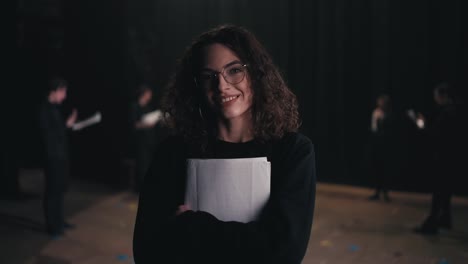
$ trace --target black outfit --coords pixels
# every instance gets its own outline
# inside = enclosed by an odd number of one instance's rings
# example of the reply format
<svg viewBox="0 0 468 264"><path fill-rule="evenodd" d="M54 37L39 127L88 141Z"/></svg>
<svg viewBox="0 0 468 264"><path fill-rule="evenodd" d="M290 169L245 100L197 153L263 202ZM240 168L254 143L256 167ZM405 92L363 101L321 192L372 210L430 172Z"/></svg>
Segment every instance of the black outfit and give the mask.
<svg viewBox="0 0 468 264"><path fill-rule="evenodd" d="M135 102L131 105L130 114L130 121L132 129L132 139L133 155L135 159L135 190L139 191L143 181L145 175L149 167L154 149L155 143L155 132L154 127L146 128L136 128L135 124L140 121L144 115L152 111L150 105L142 106Z"/></svg>
<svg viewBox="0 0 468 264"><path fill-rule="evenodd" d="M66 133L66 126L57 104L50 104L47 100L41 104L39 112L39 122L44 149L45 189L43 204L47 230L51 235L58 235L63 233L65 224L64 215L64 195L68 186L69 170L68 141Z"/></svg>
<svg viewBox="0 0 468 264"><path fill-rule="evenodd" d="M253 141L242 143L230 143L218 140L208 143L204 152L190 144L184 144L181 138L173 137L169 138L158 147L150 171L146 177L144 187L140 198L134 236L134 259L137 264L148 263L279 263L290 264L301 263L306 251L311 229L315 200L315 156L313 146L309 139L299 133L289 133L281 139L264 143ZM266 157L271 163L271 191L269 200L258 220L247 223L221 221L207 212L188 211L178 216L174 216L178 206L184 204L184 198L186 179L186 158L247 158L249 157Z"/></svg>
<svg viewBox="0 0 468 264"><path fill-rule="evenodd" d="M17 199L21 199L22 195L19 184L18 173L19 164L18 163L18 152L16 142L14 142L16 137L13 135L9 135L1 139L3 140L2 145L3 147L1 151L0 170L0 177L1 181L0 188L0 198Z"/></svg>
<svg viewBox="0 0 468 264"><path fill-rule="evenodd" d="M377 124L376 130L372 132L371 139L370 164L371 174L375 177L376 187L376 194L370 197L372 199L379 199L380 193L383 192L385 200L389 201L388 192L392 175L393 169L395 166L394 158L395 152L395 129L395 121L393 113L389 111L385 113L384 117L377 120Z"/></svg>
<svg viewBox="0 0 468 264"><path fill-rule="evenodd" d="M463 178L462 167L462 152L466 151L462 146L463 130L460 112L457 105L450 104L439 108L433 120L429 123L428 130L428 137L431 150L431 159L429 163L431 165L432 173L431 181L433 188L432 201L430 214L418 231L425 233L436 233L439 227L452 228L451 198L457 186L457 179Z"/></svg>

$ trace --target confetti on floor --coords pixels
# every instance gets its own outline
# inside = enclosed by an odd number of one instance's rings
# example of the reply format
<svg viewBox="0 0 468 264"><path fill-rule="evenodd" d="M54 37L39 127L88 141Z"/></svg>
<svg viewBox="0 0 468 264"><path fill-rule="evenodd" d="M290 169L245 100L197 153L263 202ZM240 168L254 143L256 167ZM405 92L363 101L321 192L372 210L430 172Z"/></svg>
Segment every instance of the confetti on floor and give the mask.
<svg viewBox="0 0 468 264"><path fill-rule="evenodd" d="M321 246L325 247L329 247L333 246L333 243L331 241L327 240L322 240L320 243Z"/></svg>
<svg viewBox="0 0 468 264"><path fill-rule="evenodd" d="M129 205L129 209L136 212L138 207L139 206L135 203L130 203Z"/></svg>
<svg viewBox="0 0 468 264"><path fill-rule="evenodd" d="M348 249L350 250L348 251L354 252L359 250L361 248L357 245L350 245Z"/></svg>
<svg viewBox="0 0 468 264"><path fill-rule="evenodd" d="M128 255L124 254L121 254L117 256L117 259L120 261L125 261L129 258Z"/></svg>
<svg viewBox="0 0 468 264"><path fill-rule="evenodd" d="M443 258L439 260L438 264L448 264L450 263L446 260L448 259Z"/></svg>

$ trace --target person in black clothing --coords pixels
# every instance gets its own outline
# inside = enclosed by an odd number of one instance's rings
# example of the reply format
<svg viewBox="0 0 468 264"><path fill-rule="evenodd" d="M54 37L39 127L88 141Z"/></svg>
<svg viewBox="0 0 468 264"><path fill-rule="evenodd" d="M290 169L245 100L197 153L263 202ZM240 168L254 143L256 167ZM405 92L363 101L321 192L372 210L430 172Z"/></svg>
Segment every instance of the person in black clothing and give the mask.
<svg viewBox="0 0 468 264"><path fill-rule="evenodd" d="M64 229L73 227L73 225L66 222L64 216L64 195L67 189L69 174L69 156L66 129L72 127L76 120L77 116L77 112L75 108L66 121L62 117L59 107L66 98L67 94L67 82L59 78L55 78L50 82L48 91L46 97L40 105L39 114L39 122L44 149L45 184L44 200L43 204L47 231L51 236L55 237L63 235Z"/></svg>
<svg viewBox="0 0 468 264"><path fill-rule="evenodd" d="M451 198L457 185L457 180L463 176L462 163L463 153L467 150L463 147L464 127L462 124L463 117L461 117L461 104L455 101L451 88L447 83L442 83L434 88L434 100L437 106L436 112L431 120L427 120L427 134L431 153L430 162L432 175L431 180L433 190L431 208L429 216L425 219L421 226L414 229L415 232L425 234L437 234L439 228L452 229Z"/></svg>
<svg viewBox="0 0 468 264"><path fill-rule="evenodd" d="M369 197L370 200L379 200L382 192L385 201L389 202L390 200L388 193L389 182L391 177L392 167L394 164L392 158L394 154L393 149L395 145L394 139L395 125L390 96L386 94L382 94L376 98L376 107L372 113L371 124L371 143L370 160L371 173L376 179L376 189L375 194Z"/></svg>
<svg viewBox="0 0 468 264"><path fill-rule="evenodd" d="M201 34L187 50L163 97L163 110L169 114L168 123L176 133L157 146L149 172L146 176L140 198L134 234L134 259L136 264L149 263L278 263L290 264L301 263L306 251L311 229L315 202L315 187L316 181L314 148L310 140L296 131L300 124L296 97L288 88L266 50L251 33L241 27L224 25ZM257 220L245 223L233 221L221 221L208 212L191 210L184 202L186 178L186 160L190 158L224 159L266 157L271 163L271 184L270 197Z"/></svg>
<svg viewBox="0 0 468 264"><path fill-rule="evenodd" d="M139 87L137 94L137 100L131 104L130 113L130 124L132 128L132 139L133 151L135 158L135 191L138 192L141 188L145 174L148 169L154 149L155 141L155 122L145 122L143 116L154 110L151 104L153 93L150 87L143 85Z"/></svg>

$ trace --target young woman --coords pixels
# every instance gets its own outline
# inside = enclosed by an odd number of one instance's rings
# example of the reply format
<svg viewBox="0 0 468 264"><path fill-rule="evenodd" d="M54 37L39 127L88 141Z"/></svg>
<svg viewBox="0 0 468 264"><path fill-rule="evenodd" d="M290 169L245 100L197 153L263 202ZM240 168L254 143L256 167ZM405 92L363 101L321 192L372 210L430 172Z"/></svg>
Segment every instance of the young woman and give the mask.
<svg viewBox="0 0 468 264"><path fill-rule="evenodd" d="M296 132L299 126L296 97L288 88L266 50L249 31L236 26L220 26L200 35L186 51L168 87L163 101L164 109L170 116L169 121L176 134L161 144L154 155L151 168L145 179L140 198L134 236L134 258L136 263L300 263L305 255L310 234L315 203L315 157L312 143L308 138ZM186 160L190 158L215 159L248 158L265 156L271 164L271 182L270 197L257 220L247 223L221 221L209 213L201 211L192 211L184 202L186 179Z"/></svg>
<svg viewBox="0 0 468 264"><path fill-rule="evenodd" d="M386 202L390 202L388 191L392 175L392 169L395 165L394 157L395 155L395 132L396 134L395 122L392 110L392 105L390 96L386 94L380 94L376 100L376 106L372 113L371 124L371 161L370 167L372 176L375 177L376 186L374 195L369 197L370 200L379 200L381 196L383 192L383 197Z"/></svg>

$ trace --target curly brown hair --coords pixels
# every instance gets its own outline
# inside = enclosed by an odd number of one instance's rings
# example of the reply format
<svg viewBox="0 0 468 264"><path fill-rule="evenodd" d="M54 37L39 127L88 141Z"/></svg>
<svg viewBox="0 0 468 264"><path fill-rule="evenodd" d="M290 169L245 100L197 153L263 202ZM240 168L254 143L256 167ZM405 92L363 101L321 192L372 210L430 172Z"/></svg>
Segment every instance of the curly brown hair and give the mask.
<svg viewBox="0 0 468 264"><path fill-rule="evenodd" d="M278 69L274 64L271 57L263 46L252 33L241 27L232 25L221 25L198 36L186 50L183 56L179 61L175 73L172 77L163 95L161 104L163 111L169 113L170 117L168 123L177 133L182 135L185 139L194 140L206 138L211 135L217 135L214 114L207 110L201 89L196 86L195 77L199 72L202 62L203 48L211 44L217 43L226 46L239 56L242 62L248 65L247 69L251 83L253 94L252 110L254 135L255 139L263 141L282 137L286 132L296 132L300 124L297 99L295 95L289 90Z"/></svg>

